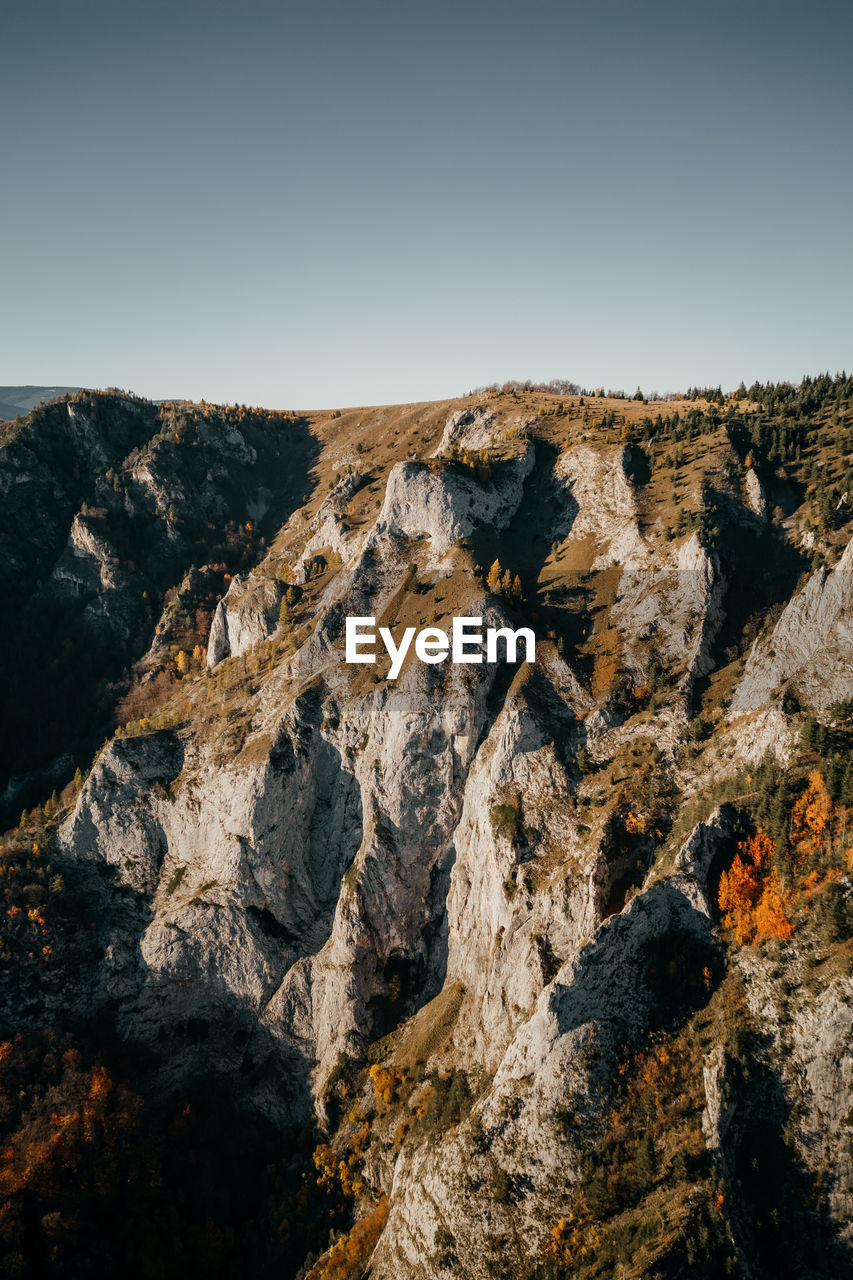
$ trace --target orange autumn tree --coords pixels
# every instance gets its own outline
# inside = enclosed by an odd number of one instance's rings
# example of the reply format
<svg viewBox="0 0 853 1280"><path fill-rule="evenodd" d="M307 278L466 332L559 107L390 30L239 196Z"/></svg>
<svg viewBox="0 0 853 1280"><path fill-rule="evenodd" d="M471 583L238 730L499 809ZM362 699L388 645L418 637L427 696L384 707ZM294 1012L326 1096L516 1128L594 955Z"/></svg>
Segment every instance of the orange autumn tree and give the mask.
<svg viewBox="0 0 853 1280"><path fill-rule="evenodd" d="M791 817L791 841L794 851L795 868L801 872L807 863L814 855L824 851L831 836L833 813L832 801L821 773L814 769L810 774L807 788L795 804Z"/></svg>
<svg viewBox="0 0 853 1280"><path fill-rule="evenodd" d="M336 1242L325 1257L309 1274L317 1280L350 1280L363 1275L365 1265L377 1243L387 1221L389 1210L389 1203L384 1194L371 1211L357 1221L346 1236Z"/></svg>
<svg viewBox="0 0 853 1280"><path fill-rule="evenodd" d="M600 1244L600 1229L586 1203L583 1191L581 1191L567 1217L561 1218L552 1229L550 1238L545 1248L545 1257L559 1264L577 1266Z"/></svg>
<svg viewBox="0 0 853 1280"><path fill-rule="evenodd" d="M390 1105L394 1098L396 1081L394 1075L380 1064L374 1063L368 1071L373 1084L374 1094L377 1101L383 1101L386 1105Z"/></svg>
<svg viewBox="0 0 853 1280"><path fill-rule="evenodd" d="M724 914L723 924L728 928L733 929L737 943L741 945L773 938L787 939L793 930L785 909L778 874L772 862L776 846L767 834L761 830L738 845L739 850L730 869L721 876L717 903Z"/></svg>

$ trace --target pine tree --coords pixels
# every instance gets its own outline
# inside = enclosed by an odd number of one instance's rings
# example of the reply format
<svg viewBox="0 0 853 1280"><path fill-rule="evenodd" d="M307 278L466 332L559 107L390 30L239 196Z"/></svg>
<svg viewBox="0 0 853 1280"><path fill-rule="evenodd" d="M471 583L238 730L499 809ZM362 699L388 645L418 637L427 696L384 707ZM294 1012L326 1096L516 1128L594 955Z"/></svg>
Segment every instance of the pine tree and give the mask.
<svg viewBox="0 0 853 1280"><path fill-rule="evenodd" d="M840 800L843 806L853 806L853 760L851 760L846 767L841 787L841 793Z"/></svg>
<svg viewBox="0 0 853 1280"><path fill-rule="evenodd" d="M808 714L804 720L801 731L801 743L805 750L813 750L816 744L816 736L818 725L816 718L813 714Z"/></svg>

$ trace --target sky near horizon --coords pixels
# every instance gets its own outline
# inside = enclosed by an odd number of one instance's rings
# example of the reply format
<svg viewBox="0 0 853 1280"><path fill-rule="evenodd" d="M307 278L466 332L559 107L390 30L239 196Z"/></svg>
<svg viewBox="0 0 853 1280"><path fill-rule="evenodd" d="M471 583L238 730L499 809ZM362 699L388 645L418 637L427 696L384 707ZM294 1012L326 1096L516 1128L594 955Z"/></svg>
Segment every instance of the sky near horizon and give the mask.
<svg viewBox="0 0 853 1280"><path fill-rule="evenodd" d="M853 5L781 0L527 0L523 3L305 0L133 0L0 0L0 384L115 385L143 394L299 408L446 398L495 380L568 378L587 386L665 391L799 376L853 367L853 171L851 145Z"/></svg>

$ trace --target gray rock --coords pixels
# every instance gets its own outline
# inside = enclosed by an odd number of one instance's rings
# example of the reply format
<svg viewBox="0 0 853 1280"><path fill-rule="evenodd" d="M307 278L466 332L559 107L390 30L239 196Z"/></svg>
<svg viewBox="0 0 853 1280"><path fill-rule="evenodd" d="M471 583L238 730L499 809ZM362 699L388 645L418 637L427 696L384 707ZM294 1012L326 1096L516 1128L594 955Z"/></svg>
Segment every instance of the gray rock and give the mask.
<svg viewBox="0 0 853 1280"><path fill-rule="evenodd" d="M368 547L375 545L385 536L429 540L433 560L441 559L458 542L472 533L476 527L490 526L499 529L506 526L521 502L524 482L534 464L534 451L531 444L515 462L505 464L494 481L485 485L452 468L436 468L420 462L400 462L393 467L389 476L384 502L374 529L367 542Z"/></svg>
<svg viewBox="0 0 853 1280"><path fill-rule="evenodd" d="M756 712L786 691L794 693L804 703L823 711L834 702L853 697L853 545L851 541L834 570L818 568L788 604L769 636L757 639L750 652L742 678L734 693L728 714L730 720Z"/></svg>
<svg viewBox="0 0 853 1280"><path fill-rule="evenodd" d="M227 656L239 657L270 637L277 627L279 609L284 588L277 579L250 574L234 576L225 595L217 604L212 620L207 653L207 666L214 667Z"/></svg>

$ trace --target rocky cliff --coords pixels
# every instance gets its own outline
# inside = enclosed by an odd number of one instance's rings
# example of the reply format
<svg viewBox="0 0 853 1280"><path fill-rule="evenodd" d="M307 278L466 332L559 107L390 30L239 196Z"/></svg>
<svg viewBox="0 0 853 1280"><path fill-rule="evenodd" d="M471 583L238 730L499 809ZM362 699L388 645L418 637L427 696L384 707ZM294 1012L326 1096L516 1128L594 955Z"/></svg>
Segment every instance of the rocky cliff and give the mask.
<svg viewBox="0 0 853 1280"><path fill-rule="evenodd" d="M846 1264L853 1196L848 1131L853 1086L850 867L845 820L853 789L848 753L852 689L849 528L822 528L823 561L790 569L795 522L814 518L806 497L793 515L768 513L737 445L751 406L731 403L728 417L688 404L656 422L641 404L561 404L532 394L524 404L503 400L314 416L295 427L187 407L178 420L161 411L154 448L150 405L67 402L7 441L0 464L3 491L29 486L36 505L67 484L47 530L2 530L27 608L44 594L61 624L120 652L126 683L112 686L114 733L46 814L25 815L16 840L49 841L53 863L85 893L94 932L85 983L63 977L62 1003L69 1018L105 1017L144 1063L145 1088L158 1098L175 1097L202 1076L224 1081L238 1106L275 1127L291 1177L303 1178L305 1227L284 1274L366 1274L383 1279L538 1275L769 1275L774 1268L773 1212L754 1170L814 1237L797 1245L796 1265L830 1277ZM448 625L455 614L538 631L536 664L425 665L410 656L394 681L385 662L353 668L343 661L343 619L370 614L389 627ZM281 429L307 433L314 462L307 504L294 506L302 474L273 489ZM60 432L81 477L32 475L42 435ZM752 538L784 565L745 602L740 585ZM321 1196L337 1197L338 1243L308 1231ZM264 481L264 535L246 515ZM314 1157L301 1157L293 1135L308 1128Z"/></svg>

